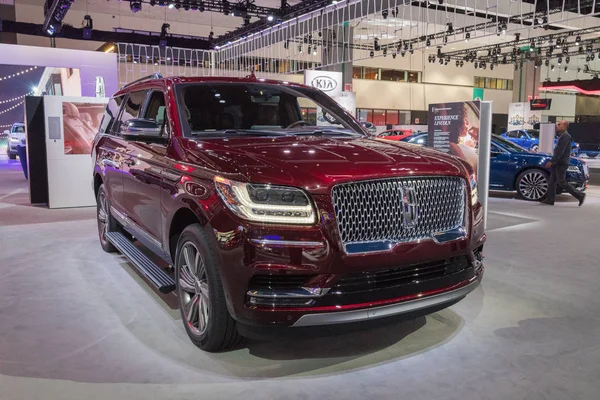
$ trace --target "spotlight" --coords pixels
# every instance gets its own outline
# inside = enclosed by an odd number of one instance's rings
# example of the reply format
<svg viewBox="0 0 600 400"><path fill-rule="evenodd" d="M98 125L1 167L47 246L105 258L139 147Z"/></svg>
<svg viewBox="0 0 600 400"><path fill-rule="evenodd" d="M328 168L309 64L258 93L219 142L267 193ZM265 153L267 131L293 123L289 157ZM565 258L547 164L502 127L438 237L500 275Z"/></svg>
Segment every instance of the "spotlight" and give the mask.
<svg viewBox="0 0 600 400"><path fill-rule="evenodd" d="M170 29L170 24L164 23L163 22L161 29L161 31L159 43L159 47L164 48L167 46L167 37L168 29Z"/></svg>
<svg viewBox="0 0 600 400"><path fill-rule="evenodd" d="M553 71L555 70L555 66L553 65L551 65L551 69L550 67L551 71Z"/></svg>
<svg viewBox="0 0 600 400"><path fill-rule="evenodd" d="M445 25L447 25L447 32L448 34L452 34L454 31L452 22L449 22Z"/></svg>
<svg viewBox="0 0 600 400"><path fill-rule="evenodd" d="M591 57L589 56L590 55L586 56L586 62L590 62L591 61Z"/></svg>
<svg viewBox="0 0 600 400"><path fill-rule="evenodd" d="M494 69L494 65L493 62L490 66L490 70L493 70Z"/></svg>
<svg viewBox="0 0 600 400"><path fill-rule="evenodd" d="M250 25L251 21L251 17L248 15L247 15L243 17L244 25L245 26Z"/></svg>
<svg viewBox="0 0 600 400"><path fill-rule="evenodd" d="M478 62L474 62L474 68L477 69L478 69Z"/></svg>
<svg viewBox="0 0 600 400"><path fill-rule="evenodd" d="M208 37L209 41L212 41L214 38L214 32L211 30Z"/></svg>
<svg viewBox="0 0 600 400"><path fill-rule="evenodd" d="M468 31L465 35L465 42L469 42L469 40L471 37L470 31L469 33Z"/></svg>
<svg viewBox="0 0 600 400"><path fill-rule="evenodd" d="M565 73L568 73L568 68L566 65L564 68Z"/></svg>
<svg viewBox="0 0 600 400"><path fill-rule="evenodd" d="M372 49L369 54L372 59L374 56L374 52Z"/></svg>
<svg viewBox="0 0 600 400"><path fill-rule="evenodd" d="M268 23L269 22L272 22L274 19L273 15L269 15L267 18Z"/></svg>
<svg viewBox="0 0 600 400"><path fill-rule="evenodd" d="M431 40L428 38L426 41L426 48L429 48L431 45Z"/></svg>
<svg viewBox="0 0 600 400"><path fill-rule="evenodd" d="M507 57L505 54L502 59L502 64L506 64L507 62Z"/></svg>
<svg viewBox="0 0 600 400"><path fill-rule="evenodd" d="M396 59L397 55L396 51L395 53L394 51L392 54L393 59Z"/></svg>
<svg viewBox="0 0 600 400"><path fill-rule="evenodd" d="M62 27L62 23L60 22L53 21L48 24L46 31L46 33L50 36L54 36L54 35L59 33Z"/></svg>
<svg viewBox="0 0 600 400"><path fill-rule="evenodd" d="M505 23L503 23L500 28L501 28L501 32L504 36L506 34L507 30L507 24Z"/></svg>
<svg viewBox="0 0 600 400"><path fill-rule="evenodd" d="M312 48L309 44L308 48L308 52L309 54L312 53Z"/></svg>
<svg viewBox="0 0 600 400"><path fill-rule="evenodd" d="M519 42L520 40L520 33L516 33L515 36L515 42Z"/></svg>
<svg viewBox="0 0 600 400"><path fill-rule="evenodd" d="M590 69L589 70L589 65L584 65L584 72L587 73L588 73Z"/></svg>
<svg viewBox="0 0 600 400"><path fill-rule="evenodd" d="M317 48L316 45L313 49L313 56L315 56L319 53L317 53Z"/></svg>
<svg viewBox="0 0 600 400"><path fill-rule="evenodd" d="M464 61L461 60L460 63L460 64L461 69L464 65Z"/></svg>
<svg viewBox="0 0 600 400"><path fill-rule="evenodd" d="M383 51L383 56L386 57L387 55L387 48L384 48Z"/></svg>
<svg viewBox="0 0 600 400"><path fill-rule="evenodd" d="M577 36L575 41L575 45L579 46L577 45L579 45L581 41L581 37L579 36Z"/></svg>
<svg viewBox="0 0 600 400"><path fill-rule="evenodd" d="M224 15L229 15L230 11L230 5L228 1L227 0L223 0L222 3L222 11Z"/></svg>
<svg viewBox="0 0 600 400"><path fill-rule="evenodd" d="M304 53L303 52L302 46L300 43L297 47L299 55L300 54Z"/></svg>
<svg viewBox="0 0 600 400"><path fill-rule="evenodd" d="M548 67L550 63L550 62L547 58L545 61L545 66Z"/></svg>
<svg viewBox="0 0 600 400"><path fill-rule="evenodd" d="M182 8L186 11L189 11L190 9L190 4L187 2L185 2L182 7L184 7Z"/></svg>
<svg viewBox="0 0 600 400"><path fill-rule="evenodd" d="M444 61L441 57L439 60L440 65L443 65L444 63Z"/></svg>
<svg viewBox="0 0 600 400"><path fill-rule="evenodd" d="M175 8L175 4L173 3L169 3L168 6L169 9L173 9Z"/></svg>
<svg viewBox="0 0 600 400"><path fill-rule="evenodd" d="M559 66L562 64L562 57L558 57L558 58L557 62Z"/></svg>
<svg viewBox="0 0 600 400"><path fill-rule="evenodd" d="M459 60L456 60L456 64L455 62L457 68L458 66L459 68L460 63Z"/></svg>
<svg viewBox="0 0 600 400"><path fill-rule="evenodd" d="M381 50L381 46L379 45L378 38L376 38L375 37L373 46L375 51L379 51Z"/></svg>
<svg viewBox="0 0 600 400"><path fill-rule="evenodd" d="M84 17L83 38L85 39L89 39L92 37L93 25L93 21L90 15L85 15Z"/></svg>
<svg viewBox="0 0 600 400"><path fill-rule="evenodd" d="M405 53L406 55L405 51L402 51L401 54L402 57L405 57Z"/></svg>
<svg viewBox="0 0 600 400"><path fill-rule="evenodd" d="M149 2L150 6L154 7L157 3L156 0L150 0Z"/></svg>
<svg viewBox="0 0 600 400"><path fill-rule="evenodd" d="M446 44L448 43L448 36L444 35L443 39L443 43Z"/></svg>
<svg viewBox="0 0 600 400"><path fill-rule="evenodd" d="M200 12L204 12L205 10L205 6L203 1L200 1L198 4L198 9Z"/></svg>
<svg viewBox="0 0 600 400"><path fill-rule="evenodd" d="M133 13L135 13L141 11L142 5L142 4L141 0L131 0L130 3L130 8Z"/></svg>
<svg viewBox="0 0 600 400"><path fill-rule="evenodd" d="M387 19L389 12L388 10L382 10L382 15L383 19Z"/></svg>

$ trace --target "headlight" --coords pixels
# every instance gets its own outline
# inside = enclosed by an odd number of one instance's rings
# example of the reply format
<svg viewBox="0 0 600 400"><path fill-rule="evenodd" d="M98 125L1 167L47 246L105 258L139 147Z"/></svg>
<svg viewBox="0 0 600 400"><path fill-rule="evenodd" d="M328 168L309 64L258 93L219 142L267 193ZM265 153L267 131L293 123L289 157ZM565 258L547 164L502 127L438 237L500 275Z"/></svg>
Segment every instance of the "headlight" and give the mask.
<svg viewBox="0 0 600 400"><path fill-rule="evenodd" d="M581 171L579 167L579 166L574 165L570 165L567 170L567 171L571 172L580 173Z"/></svg>
<svg viewBox="0 0 600 400"><path fill-rule="evenodd" d="M472 174L469 179L470 183L471 195L471 206L474 206L478 201L478 193L476 175Z"/></svg>
<svg viewBox="0 0 600 400"><path fill-rule="evenodd" d="M16 137L11 136L10 139L11 142L19 142L19 139Z"/></svg>
<svg viewBox="0 0 600 400"><path fill-rule="evenodd" d="M215 185L218 193L229 209L240 217L250 221L271 223L308 225L315 223L316 214L308 197L302 190L290 187L235 182L221 177L215 177Z"/></svg>

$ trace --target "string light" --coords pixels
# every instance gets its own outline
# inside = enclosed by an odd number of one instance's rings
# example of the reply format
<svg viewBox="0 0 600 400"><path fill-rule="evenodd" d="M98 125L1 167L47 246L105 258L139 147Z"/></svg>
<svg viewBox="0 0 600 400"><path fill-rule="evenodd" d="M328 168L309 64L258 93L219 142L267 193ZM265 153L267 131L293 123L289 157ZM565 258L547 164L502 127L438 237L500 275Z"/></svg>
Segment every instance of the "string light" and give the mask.
<svg viewBox="0 0 600 400"><path fill-rule="evenodd" d="M33 91L23 95L19 96L14 98L1 101L0 100L0 104L4 104L8 103L25 98L25 97L33 94L34 93Z"/></svg>
<svg viewBox="0 0 600 400"><path fill-rule="evenodd" d="M0 115L8 112L11 111L24 104L24 101L22 101L7 109L0 111Z"/></svg>
<svg viewBox="0 0 600 400"><path fill-rule="evenodd" d="M0 125L0 129L8 128L12 128L12 124L8 124L4 125Z"/></svg>
<svg viewBox="0 0 600 400"><path fill-rule="evenodd" d="M0 81L2 81L17 77L21 75L23 75L34 70L38 68L37 66L34 66L14 74L8 75L4 77L0 77Z"/></svg>

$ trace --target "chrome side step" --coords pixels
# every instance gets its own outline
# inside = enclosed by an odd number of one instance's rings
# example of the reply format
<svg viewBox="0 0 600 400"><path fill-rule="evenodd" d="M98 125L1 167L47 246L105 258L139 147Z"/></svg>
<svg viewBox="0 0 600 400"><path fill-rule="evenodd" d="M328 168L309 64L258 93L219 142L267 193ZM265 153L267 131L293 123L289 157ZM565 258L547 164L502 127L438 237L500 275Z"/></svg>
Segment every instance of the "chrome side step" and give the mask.
<svg viewBox="0 0 600 400"><path fill-rule="evenodd" d="M150 280L158 289L162 293L169 293L176 289L175 281L161 268L157 265L138 249L129 239L119 232L107 232L105 236L131 263L135 268Z"/></svg>

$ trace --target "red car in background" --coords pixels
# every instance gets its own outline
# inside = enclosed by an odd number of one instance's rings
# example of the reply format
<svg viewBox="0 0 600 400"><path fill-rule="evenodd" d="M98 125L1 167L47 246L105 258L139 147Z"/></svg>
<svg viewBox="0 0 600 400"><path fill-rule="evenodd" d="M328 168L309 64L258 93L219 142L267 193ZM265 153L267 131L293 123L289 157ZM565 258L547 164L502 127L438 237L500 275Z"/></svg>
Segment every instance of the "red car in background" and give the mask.
<svg viewBox="0 0 600 400"><path fill-rule="evenodd" d="M378 138L395 141L400 141L412 135L413 134L412 130L388 130L383 132L376 136Z"/></svg>

